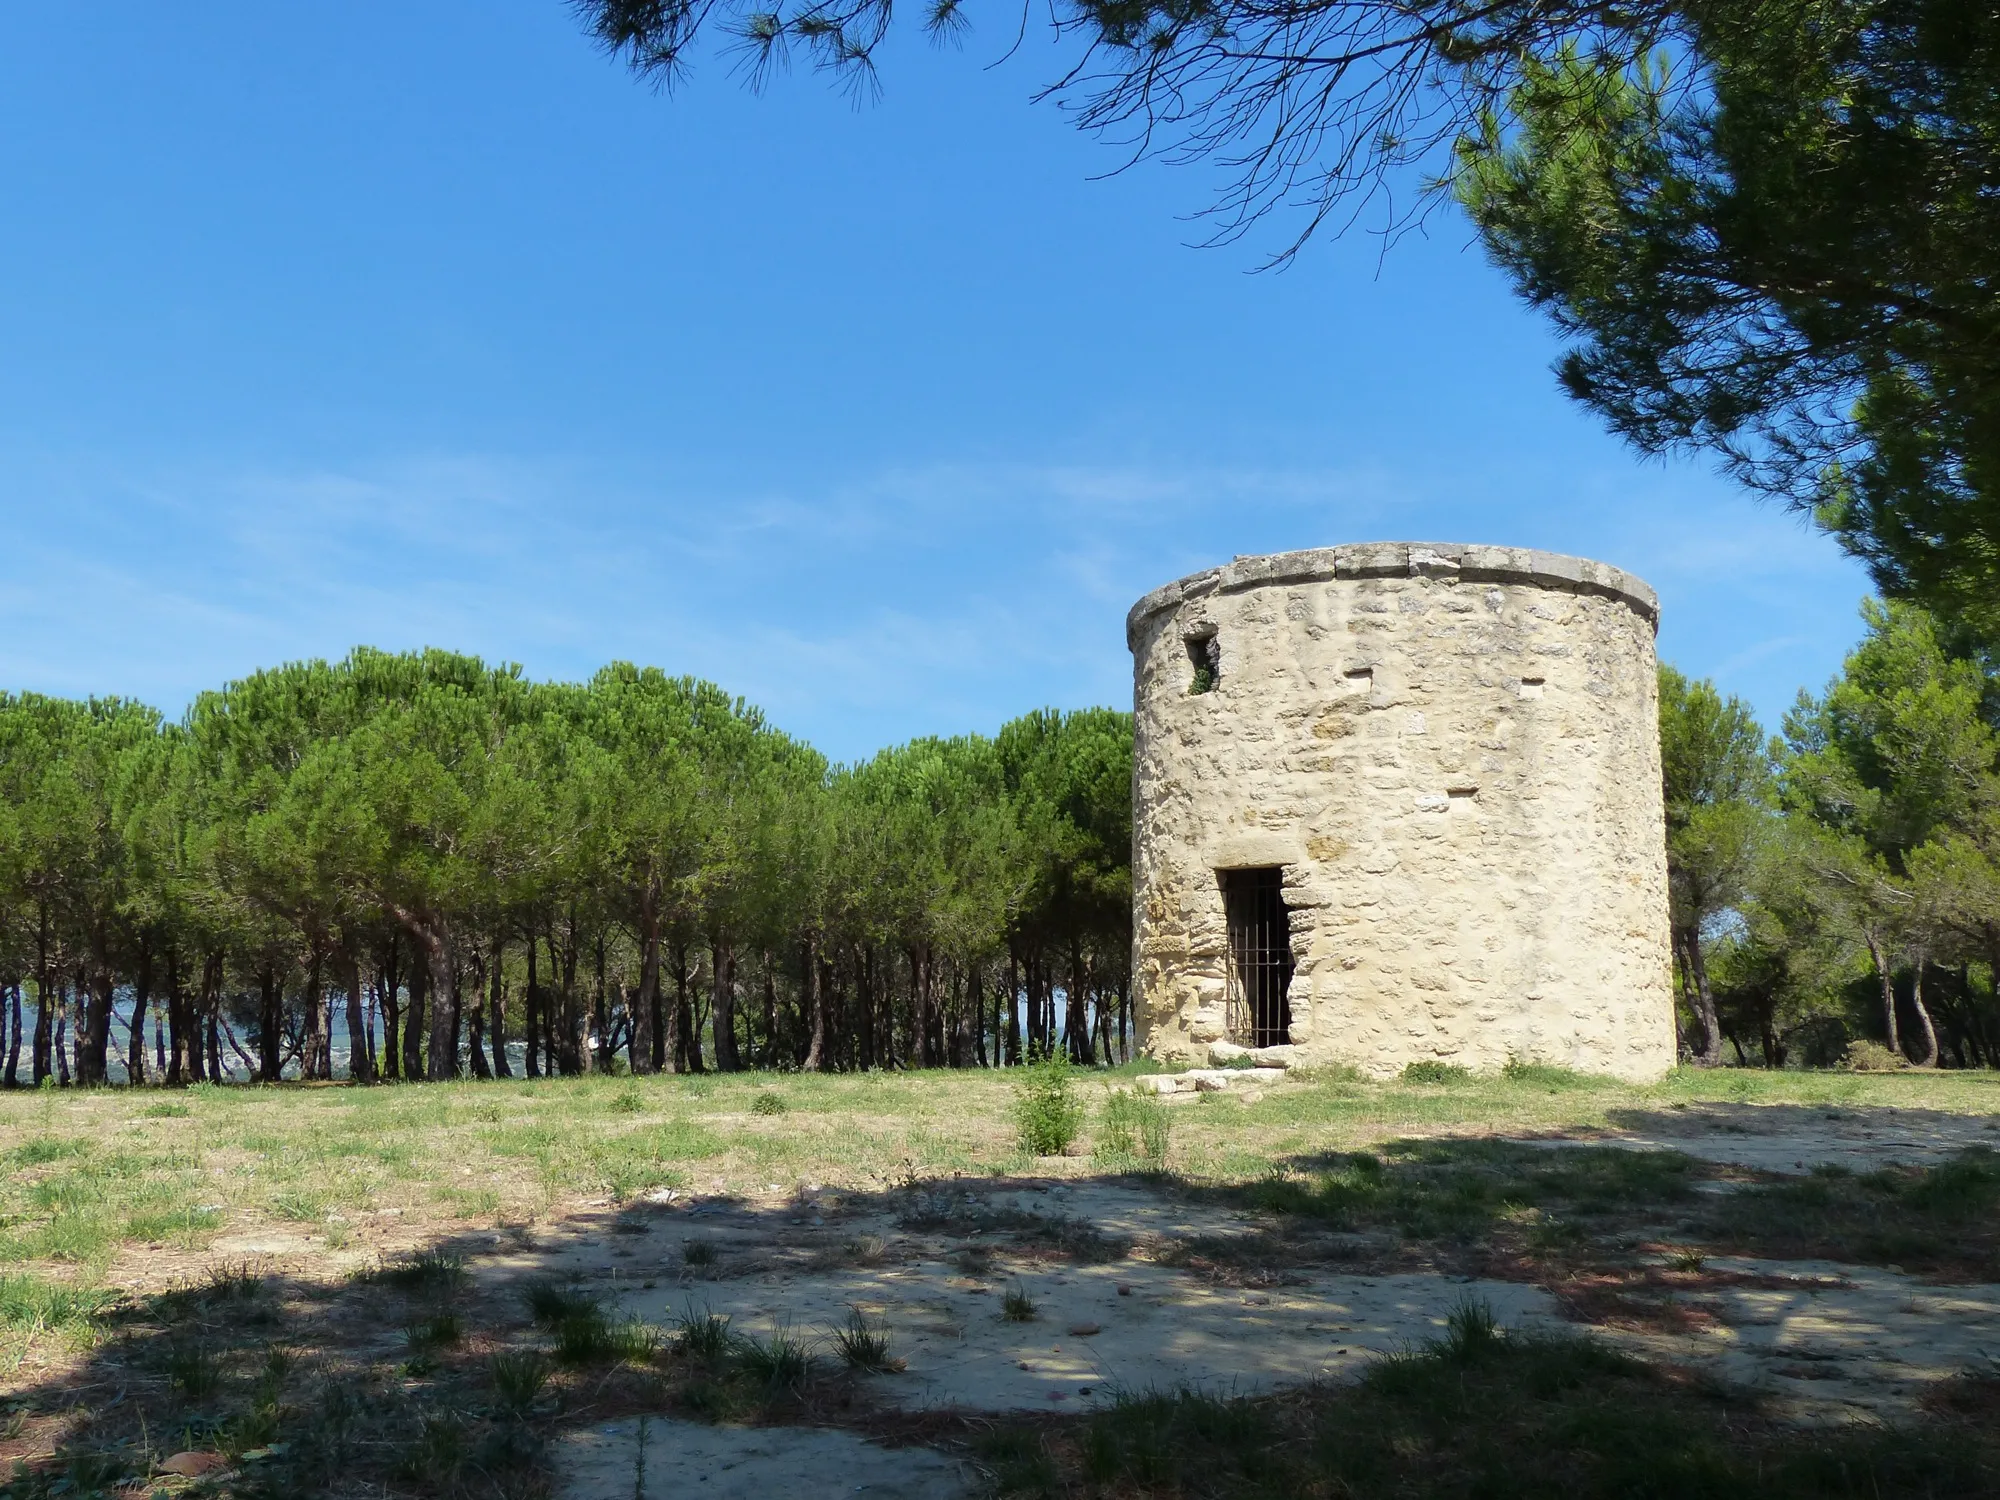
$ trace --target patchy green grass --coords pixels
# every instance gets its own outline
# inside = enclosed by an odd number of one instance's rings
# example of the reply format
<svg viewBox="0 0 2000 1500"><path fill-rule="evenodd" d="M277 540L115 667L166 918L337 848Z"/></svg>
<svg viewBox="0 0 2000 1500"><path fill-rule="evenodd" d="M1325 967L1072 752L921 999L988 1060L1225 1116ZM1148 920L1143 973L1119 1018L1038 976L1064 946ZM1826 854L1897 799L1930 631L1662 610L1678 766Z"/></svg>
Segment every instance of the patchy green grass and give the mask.
<svg viewBox="0 0 2000 1500"><path fill-rule="evenodd" d="M1521 1497L1525 1500L1736 1500L1917 1500L1993 1494L2000 1483L2000 1441L1980 1400L1915 1427L1799 1431L1763 1421L1749 1393L1704 1386L1629 1358L1582 1336L1504 1334L1475 1308L1463 1308L1446 1335L1422 1349L1380 1361L1353 1387L1317 1387L1254 1400L1191 1390L1122 1392L1108 1409L1071 1424L1008 1423L975 1440L1003 1496L1275 1500L1282 1496L1375 1496L1433 1500Z"/></svg>
<svg viewBox="0 0 2000 1500"><path fill-rule="evenodd" d="M1507 1226L1557 1219L1591 1218L1685 1202L1703 1171L1701 1164L1679 1153L1586 1147L1544 1148L1496 1141L1438 1139L1392 1142L1379 1151L1336 1154L1309 1170L1282 1168L1239 1193L1253 1205L1275 1214L1305 1216L1342 1230L1393 1229L1410 1238L1468 1243L1485 1239Z"/></svg>
<svg viewBox="0 0 2000 1500"><path fill-rule="evenodd" d="M1930 1168L1891 1167L1861 1175L1827 1166L1804 1176L1745 1186L1716 1200L1698 1221L1706 1241L1717 1248L1739 1253L1790 1259L1827 1258L1897 1266L1916 1272L1947 1273L2000 1281L2000 1152L1975 1148Z"/></svg>
<svg viewBox="0 0 2000 1500"><path fill-rule="evenodd" d="M1933 1168L1770 1181L1669 1153L1511 1144L1493 1138L1666 1120L1706 1101L1987 1114L2000 1107L2000 1081L1984 1075L1679 1074L1650 1089L1524 1064L1498 1075L1380 1083L1325 1069L1260 1093L1166 1102L1120 1094L1133 1070L1074 1073L1080 1135L1063 1157L1023 1154L1015 1076L987 1073L621 1078L388 1086L0 1093L0 1373L17 1451L37 1461L24 1495L90 1494L185 1446L228 1456L243 1494L533 1495L547 1480L541 1445L581 1413L676 1408L721 1420L833 1419L895 1359L866 1322L790 1340L745 1345L724 1320L690 1309L672 1336L607 1315L611 1302L563 1280L484 1298L465 1273L469 1258L536 1241L530 1225L658 1192L784 1202L802 1183L891 1197L907 1185L1017 1171L1075 1178L1143 1169L1171 1186L1267 1210L1273 1218L1243 1253L1399 1254L1468 1266L1516 1252L1572 1306L1564 1280L1671 1297L1724 1251L1873 1259L1915 1270L1999 1276L2000 1157L1974 1152ZM1230 1403L1211 1393L1131 1393L1096 1418L1002 1426L986 1461L1019 1493L1142 1496L1574 1494L1889 1496L1992 1492L1986 1387L1963 1382L1966 1402L1907 1432L1790 1435L1764 1423L1742 1392L1724 1399L1596 1348L1507 1338L1468 1311L1438 1347L1383 1364L1358 1387ZM1086 1261L1157 1251L1060 1219L1009 1228L1032 1253ZM674 1274L731 1275L742 1258L696 1235L656 1243ZM897 1251L861 1235L840 1252L851 1265L877 1264ZM70 1392L131 1392L85 1423ZM310 1251L249 1266L265 1233ZM994 1314L1036 1317L1019 1287ZM1695 1190L1719 1175L1738 1184L1728 1195Z"/></svg>

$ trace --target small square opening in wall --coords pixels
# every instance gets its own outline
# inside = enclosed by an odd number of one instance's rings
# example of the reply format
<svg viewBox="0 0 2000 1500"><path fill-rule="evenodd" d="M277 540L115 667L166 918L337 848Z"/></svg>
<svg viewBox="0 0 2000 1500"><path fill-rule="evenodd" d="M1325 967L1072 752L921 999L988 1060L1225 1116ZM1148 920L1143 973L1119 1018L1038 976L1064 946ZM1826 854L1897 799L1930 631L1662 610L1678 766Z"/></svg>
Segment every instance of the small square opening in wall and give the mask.
<svg viewBox="0 0 2000 1500"><path fill-rule="evenodd" d="M1476 801L1480 789L1475 785L1466 784L1447 787L1447 797L1455 804L1468 804Z"/></svg>
<svg viewBox="0 0 2000 1500"><path fill-rule="evenodd" d="M1218 637L1212 632L1187 636L1184 641L1192 672L1189 690L1191 695L1205 694L1213 690L1220 681L1220 655Z"/></svg>
<svg viewBox="0 0 2000 1500"><path fill-rule="evenodd" d="M1374 670L1371 666L1345 671L1344 676L1345 690L1351 694L1368 694L1372 692L1373 686Z"/></svg>
<svg viewBox="0 0 2000 1500"><path fill-rule="evenodd" d="M1539 699L1544 696L1545 680L1540 677L1522 677L1519 683L1518 694L1521 699Z"/></svg>

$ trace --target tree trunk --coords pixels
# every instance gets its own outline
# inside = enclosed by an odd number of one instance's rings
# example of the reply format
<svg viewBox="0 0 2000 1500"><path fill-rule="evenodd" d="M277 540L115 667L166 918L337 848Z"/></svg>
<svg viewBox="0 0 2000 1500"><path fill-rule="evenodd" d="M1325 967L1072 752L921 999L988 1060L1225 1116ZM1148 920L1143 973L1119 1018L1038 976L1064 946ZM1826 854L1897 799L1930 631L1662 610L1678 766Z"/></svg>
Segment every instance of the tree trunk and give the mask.
<svg viewBox="0 0 2000 1500"><path fill-rule="evenodd" d="M729 943L712 939L711 1012L717 1072L728 1073L742 1070L735 1033L735 955Z"/></svg>
<svg viewBox="0 0 2000 1500"><path fill-rule="evenodd" d="M143 1084L146 1077L144 1030L152 982L153 956L150 943L141 943L134 976L134 998L128 1032L127 1061L128 1085L135 1086Z"/></svg>
<svg viewBox="0 0 2000 1500"><path fill-rule="evenodd" d="M79 969L77 988L80 1016L76 1036L76 1081L79 1086L101 1085L108 1082L109 1031L114 1003L116 977L108 962L100 958L85 969Z"/></svg>
<svg viewBox="0 0 2000 1500"><path fill-rule="evenodd" d="M429 992L431 1009L428 1041L427 1076L435 1081L459 1077L459 1039L462 1019L460 978L448 934L439 923L426 941L430 974Z"/></svg>
<svg viewBox="0 0 2000 1500"><path fill-rule="evenodd" d="M304 996L305 1029L302 1050L300 1074L302 1080L318 1080L330 1077L330 1037L323 979L324 960L319 944L315 942L310 953Z"/></svg>
<svg viewBox="0 0 2000 1500"><path fill-rule="evenodd" d="M17 1086L23 1024L21 982L17 979L11 986L10 1006L12 1018L11 1031L5 1061L4 1084L9 1088Z"/></svg>
<svg viewBox="0 0 2000 1500"><path fill-rule="evenodd" d="M268 1083L279 1082L282 1070L282 990L275 966L267 961L259 971L260 1000L259 1009L259 1056L256 1071L257 1081Z"/></svg>
<svg viewBox="0 0 2000 1500"><path fill-rule="evenodd" d="M671 947L675 968L675 999L668 1050L674 1070L680 1073L701 1072L703 1066L699 1038L694 1029L689 989L688 946L683 942Z"/></svg>
<svg viewBox="0 0 2000 1500"><path fill-rule="evenodd" d="M541 997L537 971L539 942L531 926L528 933L526 988L524 999L524 1032L525 1050L524 1065L527 1078L536 1079L543 1075L540 1059L542 1032L540 1015Z"/></svg>
<svg viewBox="0 0 2000 1500"><path fill-rule="evenodd" d="M1898 1056L1902 1055L1896 1004L1891 975L1882 946L1873 930L1865 928L1863 936L1875 970L1884 1012L1888 1049Z"/></svg>
<svg viewBox="0 0 2000 1500"><path fill-rule="evenodd" d="M1682 926L1678 931L1679 944L1687 966L1687 971L1693 982L1691 995L1702 1040L1701 1050L1694 1060L1699 1066L1718 1067L1722 1062L1722 1034L1701 950L1698 929L1692 926Z"/></svg>
<svg viewBox="0 0 2000 1500"><path fill-rule="evenodd" d="M600 929L594 948L594 979L590 1020L590 1044L586 1051L586 1068L591 1073L610 1073L613 1069L612 1029L609 1011L609 998L606 977L606 943L604 935Z"/></svg>
<svg viewBox="0 0 2000 1500"><path fill-rule="evenodd" d="M187 1063L188 1023L186 999L180 982L177 945L169 943L166 953L166 1012L168 1032L168 1059L162 1071L167 1085L178 1087L188 1082Z"/></svg>
<svg viewBox="0 0 2000 1500"><path fill-rule="evenodd" d="M426 1013L430 998L430 968L425 952L419 947L413 954L407 980L408 999L403 1012L402 1059L402 1075L405 1081L421 1081L426 1077L425 1060L425 1032Z"/></svg>
<svg viewBox="0 0 2000 1500"><path fill-rule="evenodd" d="M505 991L503 978L504 956L504 939L495 937L490 956L491 965L489 1006L490 1012L489 1027L493 1074L499 1078L513 1077L507 1051L505 1020Z"/></svg>
<svg viewBox="0 0 2000 1500"><path fill-rule="evenodd" d="M767 949L762 954L763 982L763 1014L764 1046L760 1066L774 1069L778 1062L777 1014L774 965L771 952Z"/></svg>
<svg viewBox="0 0 2000 1500"><path fill-rule="evenodd" d="M826 1012L823 979L820 969L817 931L808 931L804 944L804 971L807 989L806 997L809 1035L808 1048L802 1067L807 1072L826 1071Z"/></svg>
<svg viewBox="0 0 2000 1500"><path fill-rule="evenodd" d="M364 1011L364 995L358 951L351 940L343 944L340 954L342 969L341 979L346 995L345 1010L349 1057L349 1079L358 1084L374 1083L373 1059L369 1049L369 1028Z"/></svg>
<svg viewBox="0 0 2000 1500"><path fill-rule="evenodd" d="M660 936L659 893L650 881L641 894L638 926L641 943L641 966L638 990L631 1004L632 1037L630 1047L631 1071L637 1075L655 1072L662 1056L658 1025L660 1010Z"/></svg>
<svg viewBox="0 0 2000 1500"><path fill-rule="evenodd" d="M1913 1009L1921 1031L1924 1053L1917 1061L1920 1067L1937 1068L1939 1059L1939 1043L1935 1025L1923 997L1923 980L1926 957L1920 948L1915 957L1912 993Z"/></svg>
<svg viewBox="0 0 2000 1500"><path fill-rule="evenodd" d="M226 978L225 955L219 949L210 953L205 963L200 1032L197 1038L197 1047L205 1052L208 1081L218 1083L225 1082L226 1071L223 1065L220 1036L220 1014L223 986Z"/></svg>
<svg viewBox="0 0 2000 1500"><path fill-rule="evenodd" d="M475 1003L470 1009L468 1059L473 1078L484 1080L492 1078L492 1074L485 1046L485 1011L477 1001L478 990L475 986Z"/></svg>

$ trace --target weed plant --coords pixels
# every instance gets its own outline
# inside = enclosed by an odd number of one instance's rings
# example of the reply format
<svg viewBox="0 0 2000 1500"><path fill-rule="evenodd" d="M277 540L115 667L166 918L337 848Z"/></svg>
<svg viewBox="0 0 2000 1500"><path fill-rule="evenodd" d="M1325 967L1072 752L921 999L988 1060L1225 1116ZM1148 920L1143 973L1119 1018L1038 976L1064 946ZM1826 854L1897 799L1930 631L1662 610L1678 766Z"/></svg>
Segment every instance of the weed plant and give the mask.
<svg viewBox="0 0 2000 1500"><path fill-rule="evenodd" d="M1077 1095L1076 1070L1065 1052L1058 1048L1045 1052L1019 1071L1014 1114L1020 1150L1036 1157L1064 1155L1080 1134L1085 1110Z"/></svg>
<svg viewBox="0 0 2000 1500"><path fill-rule="evenodd" d="M1003 1294L1002 1315L1006 1321L1023 1323L1035 1320L1038 1315L1037 1307L1023 1286L1018 1284Z"/></svg>
<svg viewBox="0 0 2000 1500"><path fill-rule="evenodd" d="M551 1372L550 1360L536 1350L498 1352L488 1362L488 1377L502 1410L517 1419L525 1417L541 1394Z"/></svg>
<svg viewBox="0 0 2000 1500"><path fill-rule="evenodd" d="M741 1335L736 1341L736 1355L741 1368L770 1393L797 1392L811 1375L813 1360L811 1345L794 1333L790 1325L781 1321L765 1339Z"/></svg>
<svg viewBox="0 0 2000 1500"><path fill-rule="evenodd" d="M1470 1070L1463 1066L1435 1060L1418 1060L1407 1064L1400 1075L1406 1084L1429 1085L1449 1085L1463 1083L1471 1078Z"/></svg>
<svg viewBox="0 0 2000 1500"><path fill-rule="evenodd" d="M675 1348L682 1357L706 1364L713 1364L725 1357L734 1345L729 1331L730 1319L726 1316L717 1315L705 1308L697 1314L690 1304L675 1321Z"/></svg>
<svg viewBox="0 0 2000 1500"><path fill-rule="evenodd" d="M850 1368L871 1373L888 1373L904 1369L904 1362L890 1356L890 1338L886 1328L869 1322L859 1308L850 1308L847 1324L833 1332L833 1339L837 1352Z"/></svg>
<svg viewBox="0 0 2000 1500"><path fill-rule="evenodd" d="M1167 1160L1171 1128L1169 1107L1156 1095L1121 1089L1108 1094L1101 1118L1094 1157L1101 1163L1113 1167L1137 1164L1151 1171L1163 1171Z"/></svg>

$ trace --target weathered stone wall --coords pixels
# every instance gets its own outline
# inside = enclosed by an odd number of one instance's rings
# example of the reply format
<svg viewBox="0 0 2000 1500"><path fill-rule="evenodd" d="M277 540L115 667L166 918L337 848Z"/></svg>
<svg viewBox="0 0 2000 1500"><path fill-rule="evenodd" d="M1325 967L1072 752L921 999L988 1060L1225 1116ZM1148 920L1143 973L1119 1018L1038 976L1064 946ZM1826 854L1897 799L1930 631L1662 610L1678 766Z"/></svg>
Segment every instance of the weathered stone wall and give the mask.
<svg viewBox="0 0 2000 1500"><path fill-rule="evenodd" d="M1282 865L1296 967L1289 995L1296 1062L1352 1064L1381 1077L1423 1058L1492 1070L1513 1057L1634 1078L1656 1078L1674 1063L1655 651L1656 599L1643 582L1601 564L1520 549L1398 543L1358 545L1240 560L1149 593L1127 621L1135 663L1135 978L1142 1045L1162 1060L1201 1061L1226 1032L1227 942L1219 869ZM1189 642L1212 636L1217 685L1195 694Z"/></svg>

